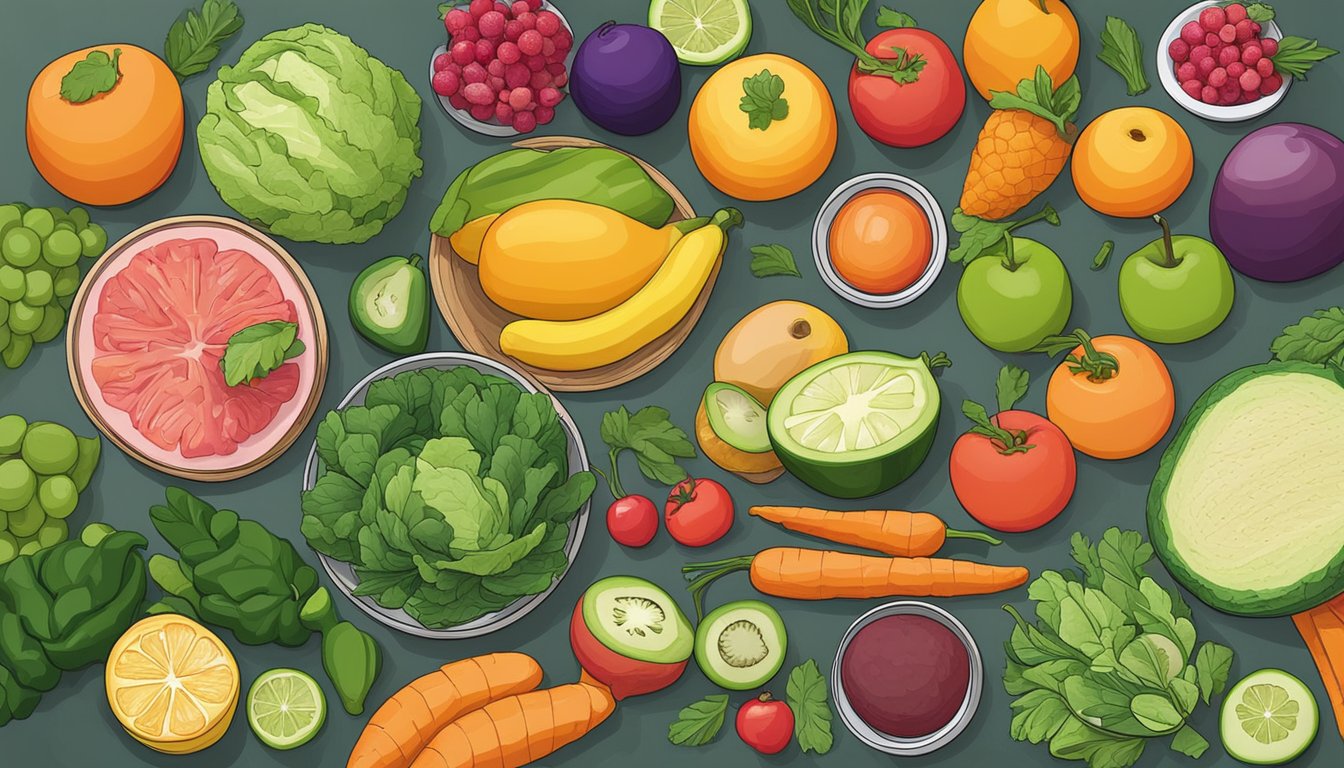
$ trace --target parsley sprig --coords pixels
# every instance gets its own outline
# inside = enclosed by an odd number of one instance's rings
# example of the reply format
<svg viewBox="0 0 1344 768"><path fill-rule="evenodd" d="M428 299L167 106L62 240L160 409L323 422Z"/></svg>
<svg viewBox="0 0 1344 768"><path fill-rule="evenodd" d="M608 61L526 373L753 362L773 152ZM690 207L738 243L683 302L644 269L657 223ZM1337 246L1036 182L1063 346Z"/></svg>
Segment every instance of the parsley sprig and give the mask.
<svg viewBox="0 0 1344 768"><path fill-rule="evenodd" d="M911 54L901 48L892 48L894 58L879 58L866 51L867 40L861 29L862 19L870 0L788 0L788 4L794 15L816 34L856 57L858 70L866 74L888 76L901 85L916 82L927 61L921 54ZM917 26L915 20L908 14L884 7L878 10L877 25L883 28L904 28Z"/></svg>

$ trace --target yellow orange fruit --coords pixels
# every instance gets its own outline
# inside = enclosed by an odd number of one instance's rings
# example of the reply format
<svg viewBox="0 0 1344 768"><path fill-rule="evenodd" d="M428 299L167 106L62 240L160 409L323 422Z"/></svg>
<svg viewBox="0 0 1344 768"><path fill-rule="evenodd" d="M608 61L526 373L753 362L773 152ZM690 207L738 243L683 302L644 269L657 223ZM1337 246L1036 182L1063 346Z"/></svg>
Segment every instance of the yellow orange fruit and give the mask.
<svg viewBox="0 0 1344 768"><path fill-rule="evenodd" d="M846 202L837 213L828 233L829 257L840 277L856 289L871 294L891 294L901 291L916 282L924 272L932 257L932 228L923 208L907 195L892 189L875 189L860 194Z"/></svg>
<svg viewBox="0 0 1344 768"><path fill-rule="evenodd" d="M231 653L216 635L189 618L170 613L147 617L128 629L111 649L105 672L105 687L109 704L118 721L133 738L157 751L180 755L199 751L217 742L226 732L236 710L240 692L239 670Z"/></svg>
<svg viewBox="0 0 1344 768"><path fill-rule="evenodd" d="M799 301L777 301L762 306L745 316L727 333L717 349L714 362L714 380L735 385L745 390L764 405L768 405L776 393L789 379L810 366L849 351L846 333L835 320L817 307Z"/></svg>
<svg viewBox="0 0 1344 768"><path fill-rule="evenodd" d="M718 466L726 471L732 472L753 483L767 483L779 477L783 472L782 464L774 452L752 453L740 450L723 441L714 431L709 420L706 408L702 399L695 418L695 431L698 443L705 456Z"/></svg>
<svg viewBox="0 0 1344 768"><path fill-rule="evenodd" d="M1192 145L1186 133L1177 121L1162 111L1145 107L1127 107L1109 111L1096 118L1082 132L1075 146L1072 167L1073 181L1080 198L1094 210L1107 215L1132 218L1146 217L1161 212L1177 200L1191 181L1194 165Z"/></svg>
<svg viewBox="0 0 1344 768"><path fill-rule="evenodd" d="M969 21L963 51L964 66L973 85L985 99L989 99L992 91L1014 92L1020 80L1032 78L1038 64L1044 67L1056 84L1064 82L1074 73L1079 55L1079 30L1077 22L1069 8L1062 0L983 0Z"/></svg>

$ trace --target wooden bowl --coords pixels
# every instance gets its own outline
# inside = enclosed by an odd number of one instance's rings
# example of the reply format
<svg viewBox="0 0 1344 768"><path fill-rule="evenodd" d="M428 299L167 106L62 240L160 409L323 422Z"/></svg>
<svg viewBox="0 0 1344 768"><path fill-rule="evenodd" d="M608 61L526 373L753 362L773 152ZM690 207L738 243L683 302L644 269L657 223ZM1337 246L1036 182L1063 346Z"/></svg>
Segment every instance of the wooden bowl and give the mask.
<svg viewBox="0 0 1344 768"><path fill-rule="evenodd" d="M674 328L626 358L605 366L579 371L556 371L527 365L503 352L498 341L505 325L522 318L501 308L490 300L482 289L475 266L460 258L453 249L448 238L435 234L432 238L429 261L429 271L436 303L452 332L464 349L519 369L553 391L591 391L607 389L633 380L651 371L675 352L688 337L704 311L717 278L722 260L717 264L691 309ZM629 155L672 197L675 206L669 222L694 218L696 214L683 194L657 169L635 156ZM574 137L542 137L516 142L513 146L547 151L567 147L607 147L600 142Z"/></svg>
<svg viewBox="0 0 1344 768"><path fill-rule="evenodd" d="M324 314L313 287L298 263L275 241L245 223L228 218L202 215L166 218L140 227L109 248L84 278L70 310L67 334L67 367L76 398L92 422L116 446L136 460L163 473L194 481L221 482L247 476L270 464L294 443L317 411L329 366L328 333ZM308 348L304 354L313 356L312 368L301 368L299 388L294 397L280 408L269 427L240 444L237 453L188 459L178 451L169 452L154 446L130 424L124 413L103 400L101 394L86 387L86 355L92 356L91 340L83 337L85 324L92 322L98 299L94 289L122 268L122 261L141 251L147 243L158 244L168 232L212 229L237 245L245 242L254 256L269 255L273 271L298 311L301 338Z"/></svg>

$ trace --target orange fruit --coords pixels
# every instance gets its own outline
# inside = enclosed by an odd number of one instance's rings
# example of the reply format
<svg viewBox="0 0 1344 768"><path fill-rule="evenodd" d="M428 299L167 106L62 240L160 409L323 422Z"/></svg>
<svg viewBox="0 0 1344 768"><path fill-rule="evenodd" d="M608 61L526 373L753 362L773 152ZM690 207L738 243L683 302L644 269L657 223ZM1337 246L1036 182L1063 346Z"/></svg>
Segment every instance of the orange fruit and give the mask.
<svg viewBox="0 0 1344 768"><path fill-rule="evenodd" d="M1074 72L1079 56L1080 35L1077 21L1063 0L983 0L968 24L963 51L965 70L973 85L985 99L989 99L993 91L1015 92L1020 81L1033 78L1038 64L1044 67L1056 85L1064 83Z"/></svg>
<svg viewBox="0 0 1344 768"><path fill-rule="evenodd" d="M1191 181L1194 165L1192 146L1188 136L1178 122L1166 113L1146 107L1127 107L1109 111L1094 119L1082 132L1075 146L1072 165L1072 177L1079 196L1091 208L1106 215L1131 218L1147 217L1160 212L1176 201Z"/></svg>
<svg viewBox="0 0 1344 768"><path fill-rule="evenodd" d="M1047 390L1047 418L1062 430L1076 449L1095 458L1111 460L1129 458L1144 453L1160 441L1173 423L1175 405L1173 383L1166 365L1153 349L1137 339L1114 334L1092 338L1095 349L1116 357L1118 372L1110 378L1095 380L1085 372L1074 372L1068 362L1059 364L1049 379ZM1069 354L1080 358L1085 351L1081 344Z"/></svg>
<svg viewBox="0 0 1344 768"><path fill-rule="evenodd" d="M761 306L744 317L727 333L717 349L714 361L714 380L739 386L767 407L777 392L789 379L810 366L849 351L847 338L843 329L833 318L817 307L799 301L777 301Z"/></svg>
<svg viewBox="0 0 1344 768"><path fill-rule="evenodd" d="M929 264L932 254L932 230L924 210L913 200L897 190L875 189L856 195L840 208L829 230L829 257L840 277L856 289L871 294L890 294L903 290L918 280Z"/></svg>
<svg viewBox="0 0 1344 768"><path fill-rule="evenodd" d="M27 146L33 163L45 180L61 194L84 204L102 206L121 205L145 196L164 183L176 165L182 148L184 117L182 94L175 76L163 61L147 50L128 44L110 44L75 51L51 62L37 75L29 91L26 120ZM111 90L79 103L67 100L61 93L62 79L94 50L112 56L119 49L117 64L120 75Z"/></svg>

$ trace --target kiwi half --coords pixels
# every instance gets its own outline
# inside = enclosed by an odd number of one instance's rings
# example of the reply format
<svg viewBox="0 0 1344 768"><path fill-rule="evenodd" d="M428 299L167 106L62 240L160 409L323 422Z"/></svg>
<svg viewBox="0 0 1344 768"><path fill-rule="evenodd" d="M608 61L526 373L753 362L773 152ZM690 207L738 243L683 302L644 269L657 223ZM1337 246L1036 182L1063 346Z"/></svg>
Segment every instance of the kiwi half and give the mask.
<svg viewBox="0 0 1344 768"><path fill-rule="evenodd" d="M695 657L700 668L711 681L728 690L751 690L765 685L781 668L787 648L787 634L780 615L768 604L755 600L745 600L726 604L714 610L701 621L695 637Z"/></svg>
<svg viewBox="0 0 1344 768"><path fill-rule="evenodd" d="M749 453L764 453L772 450L767 430L767 409L749 393L735 385L714 381L704 392L704 405L712 429L719 438L734 448Z"/></svg>

